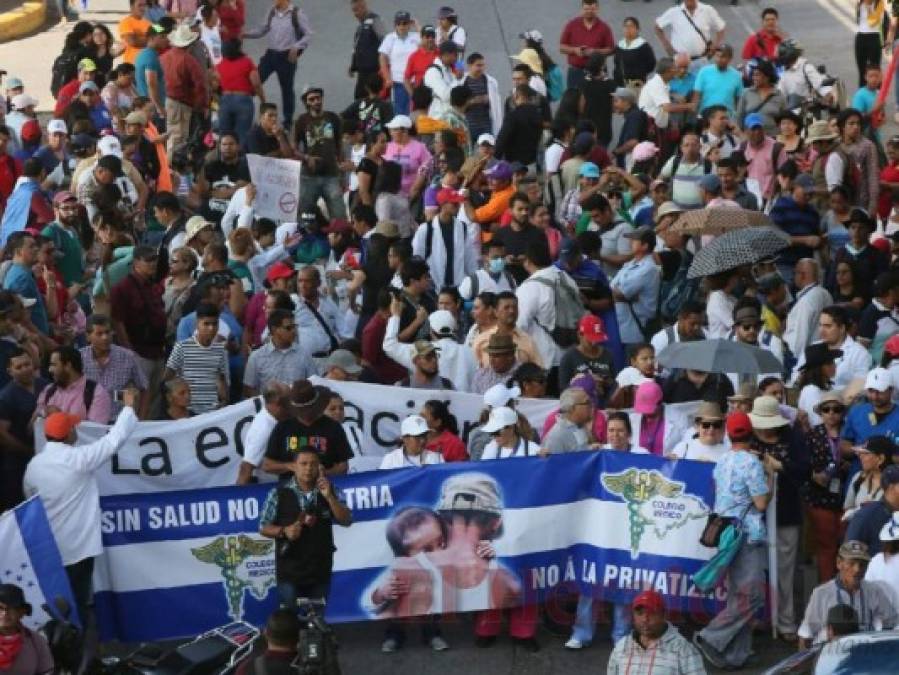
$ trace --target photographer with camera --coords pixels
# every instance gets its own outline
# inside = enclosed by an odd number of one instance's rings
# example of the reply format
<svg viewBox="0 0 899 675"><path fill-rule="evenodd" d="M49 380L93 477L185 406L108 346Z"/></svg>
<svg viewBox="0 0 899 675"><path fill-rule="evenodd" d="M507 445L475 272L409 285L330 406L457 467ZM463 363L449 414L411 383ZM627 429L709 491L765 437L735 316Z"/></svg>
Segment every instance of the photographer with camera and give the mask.
<svg viewBox="0 0 899 675"><path fill-rule="evenodd" d="M292 464L293 475L283 486L273 489L267 497L260 520L260 534L276 541L275 555L277 588L282 607L294 610L298 597L327 598L329 589L335 548L333 541L333 522L348 528L352 521L352 514L336 495L330 482L321 470L318 453L312 446L304 445L297 451Z"/></svg>

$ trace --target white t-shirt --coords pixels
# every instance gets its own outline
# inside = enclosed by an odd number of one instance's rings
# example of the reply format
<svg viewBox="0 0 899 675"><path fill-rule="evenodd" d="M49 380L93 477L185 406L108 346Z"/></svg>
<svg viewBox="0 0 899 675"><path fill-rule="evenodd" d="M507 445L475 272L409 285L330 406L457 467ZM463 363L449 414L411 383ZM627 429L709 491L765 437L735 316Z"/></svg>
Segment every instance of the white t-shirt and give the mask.
<svg viewBox="0 0 899 675"><path fill-rule="evenodd" d="M605 444L599 449L604 450L610 450L620 452L629 452L633 454L650 454L648 450L639 446L632 445L628 450L622 450L611 447L609 444Z"/></svg>
<svg viewBox="0 0 899 675"><path fill-rule="evenodd" d="M499 448L497 441L491 440L484 449L481 460L504 459L514 457L536 456L540 450L540 446L534 442L524 439L520 439L515 448Z"/></svg>
<svg viewBox="0 0 899 675"><path fill-rule="evenodd" d="M697 57L703 55L707 48L707 42L713 42L716 34L725 28L726 24L717 11L709 5L699 2L689 19L685 9L681 6L671 7L656 19L656 25L663 30L670 29L669 40L675 52L685 52L692 57Z"/></svg>
<svg viewBox="0 0 899 675"><path fill-rule="evenodd" d="M257 468L261 466L267 447L269 438L278 421L264 407L255 415L247 432L244 444L244 461Z"/></svg>
<svg viewBox="0 0 899 675"><path fill-rule="evenodd" d="M419 468L428 465L439 464L444 463L443 456L439 453L427 450L425 450L418 456L410 456L405 454L403 448L398 448L384 455L379 469L393 469L415 467Z"/></svg>
<svg viewBox="0 0 899 675"><path fill-rule="evenodd" d="M661 75L656 74L648 80L641 90L638 101L638 107L655 121L656 126L660 128L667 128L669 120L668 112L662 109L662 106L671 102L669 85L664 80Z"/></svg>
<svg viewBox="0 0 899 675"><path fill-rule="evenodd" d="M733 311L736 301L733 297L729 295L722 290L716 290L711 293L708 298L706 310L708 321L708 339L714 339L719 338L724 339L733 327Z"/></svg>
<svg viewBox="0 0 899 675"><path fill-rule="evenodd" d="M878 582L885 588L888 595L892 600L894 607L899 608L899 555L892 555L888 560L882 552L875 556L870 562L865 575L865 581Z"/></svg>
<svg viewBox="0 0 899 675"><path fill-rule="evenodd" d="M544 163L546 174L551 175L559 171L561 164L561 159L567 146L564 145L560 142L556 141L546 148L544 156Z"/></svg>
<svg viewBox="0 0 899 675"><path fill-rule="evenodd" d="M400 38L395 31L386 35L379 48L379 52L387 57L390 66L391 78L395 83L401 84L404 80L405 72L409 57L418 49L420 42L420 36L418 32L410 31L405 38Z"/></svg>
<svg viewBox="0 0 899 675"><path fill-rule="evenodd" d="M712 462L717 462L730 448L726 444L722 443L714 445L706 445L700 442L698 438L680 441L672 450L670 454L675 456L680 459L685 459Z"/></svg>

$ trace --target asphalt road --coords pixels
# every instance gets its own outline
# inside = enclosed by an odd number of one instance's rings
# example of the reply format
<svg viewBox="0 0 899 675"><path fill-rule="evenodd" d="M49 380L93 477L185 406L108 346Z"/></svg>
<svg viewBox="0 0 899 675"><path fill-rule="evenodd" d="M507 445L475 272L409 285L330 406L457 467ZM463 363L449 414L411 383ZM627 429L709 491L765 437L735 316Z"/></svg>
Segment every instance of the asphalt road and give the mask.
<svg viewBox="0 0 899 675"><path fill-rule="evenodd" d="M739 53L747 36L758 27L761 9L771 5L780 11L782 29L800 39L813 63L825 63L854 90L856 71L852 54L854 10L850 0L740 0L740 5L732 7L727 0L705 0L717 8L727 24L727 39ZM565 62L558 55L558 37L564 22L579 12L580 0L447 0L457 11L468 36L468 53L475 50L485 54L489 71L498 79L502 92L510 88L510 54L520 51L519 33L532 29L541 30L552 55L561 65ZM314 34L307 52L302 56L296 80L297 92L309 83L325 87L325 106L338 112L351 102L353 82L347 75L355 22L346 0L308 0L300 3L308 14ZM617 37L625 16L636 16L643 27L642 35L656 48L657 55L663 53L652 32L653 19L672 4L670 0L605 0L600 2L600 16L609 23ZM396 10L409 10L422 24L436 22L436 9L444 1L402 0L369 0L370 7L390 25ZM248 2L248 25L262 24L270 4L264 0ZM247 41L246 51L257 59L265 50L263 39ZM280 101L277 84L273 76L265 88L272 101Z"/></svg>

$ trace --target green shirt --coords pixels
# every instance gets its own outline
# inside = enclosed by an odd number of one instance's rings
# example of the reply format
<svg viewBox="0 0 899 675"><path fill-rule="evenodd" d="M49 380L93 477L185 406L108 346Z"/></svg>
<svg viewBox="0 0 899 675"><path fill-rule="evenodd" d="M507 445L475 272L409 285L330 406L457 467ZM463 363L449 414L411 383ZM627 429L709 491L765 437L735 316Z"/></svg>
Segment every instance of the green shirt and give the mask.
<svg viewBox="0 0 899 675"><path fill-rule="evenodd" d="M41 235L53 241L56 249L56 266L62 277L64 285L68 287L83 280L84 270L84 253L79 239L76 233L67 229L61 224L57 222L52 222L41 231Z"/></svg>
<svg viewBox="0 0 899 675"><path fill-rule="evenodd" d="M248 265L244 262L239 260L229 259L228 263L228 267L241 282L243 288L248 297L252 295L255 291L254 281Z"/></svg>

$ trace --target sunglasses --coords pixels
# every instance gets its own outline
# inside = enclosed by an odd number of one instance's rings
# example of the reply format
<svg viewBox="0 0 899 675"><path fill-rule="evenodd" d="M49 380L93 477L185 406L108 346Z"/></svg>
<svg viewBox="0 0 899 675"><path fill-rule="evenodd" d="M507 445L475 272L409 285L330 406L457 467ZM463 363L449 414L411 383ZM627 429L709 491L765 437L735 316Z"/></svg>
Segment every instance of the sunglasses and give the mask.
<svg viewBox="0 0 899 675"><path fill-rule="evenodd" d="M821 413L830 414L837 414L843 412L843 407L839 406L826 406L820 408Z"/></svg>
<svg viewBox="0 0 899 675"><path fill-rule="evenodd" d="M759 330L761 327L761 323L747 323L739 325L744 331Z"/></svg>
<svg viewBox="0 0 899 675"><path fill-rule="evenodd" d="M706 429L722 429L724 426L724 422L719 420L717 421L702 421L700 424L701 428Z"/></svg>

